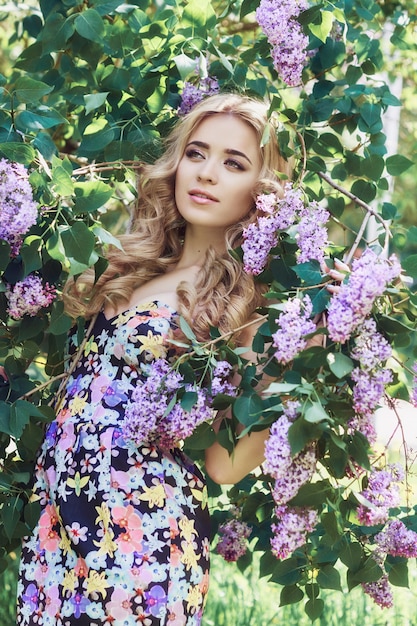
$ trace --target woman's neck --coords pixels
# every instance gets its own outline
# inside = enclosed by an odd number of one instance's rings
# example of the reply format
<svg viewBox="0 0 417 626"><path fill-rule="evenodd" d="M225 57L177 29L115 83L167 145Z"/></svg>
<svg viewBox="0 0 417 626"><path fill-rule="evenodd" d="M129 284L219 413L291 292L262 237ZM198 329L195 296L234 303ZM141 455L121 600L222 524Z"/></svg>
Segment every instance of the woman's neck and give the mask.
<svg viewBox="0 0 417 626"><path fill-rule="evenodd" d="M183 248L180 260L177 267L202 266L207 250L211 247L220 253L224 253L226 249L224 234L216 229L211 230L206 228L202 229L187 227L185 234Z"/></svg>

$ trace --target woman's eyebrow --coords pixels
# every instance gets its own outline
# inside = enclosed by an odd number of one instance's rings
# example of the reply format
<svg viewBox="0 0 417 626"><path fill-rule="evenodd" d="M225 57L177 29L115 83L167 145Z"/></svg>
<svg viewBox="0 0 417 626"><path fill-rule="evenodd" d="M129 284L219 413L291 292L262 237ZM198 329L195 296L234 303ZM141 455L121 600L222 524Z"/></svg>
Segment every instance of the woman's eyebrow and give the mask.
<svg viewBox="0 0 417 626"><path fill-rule="evenodd" d="M232 155L239 156L245 159L252 165L252 163L248 156L244 153L240 151L233 149L226 149L225 151L227 155L228 154ZM206 143L201 141L195 140L187 144L186 147L187 148L192 145L196 145L197 146L205 149L209 149L210 148L209 144Z"/></svg>

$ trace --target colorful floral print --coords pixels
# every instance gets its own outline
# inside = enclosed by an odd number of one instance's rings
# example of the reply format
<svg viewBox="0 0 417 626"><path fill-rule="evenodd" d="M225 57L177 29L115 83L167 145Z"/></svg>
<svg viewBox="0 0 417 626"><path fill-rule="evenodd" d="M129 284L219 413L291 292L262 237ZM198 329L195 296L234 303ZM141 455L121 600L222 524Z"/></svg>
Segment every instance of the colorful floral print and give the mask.
<svg viewBox="0 0 417 626"><path fill-rule="evenodd" d="M109 320L100 313L83 355L68 381L65 397L58 409L56 420L49 425L37 464L33 496L41 504L41 516L33 535L24 539L18 589L18 624L22 626L196 626L200 624L208 583L209 559L209 524L203 476L178 447L168 452L146 442L138 446L124 439L120 425L136 381L156 358L170 358L169 345L165 340L175 328L175 313L171 308L156 302L131 309ZM69 338L70 353L77 349L77 336L75 332Z"/></svg>

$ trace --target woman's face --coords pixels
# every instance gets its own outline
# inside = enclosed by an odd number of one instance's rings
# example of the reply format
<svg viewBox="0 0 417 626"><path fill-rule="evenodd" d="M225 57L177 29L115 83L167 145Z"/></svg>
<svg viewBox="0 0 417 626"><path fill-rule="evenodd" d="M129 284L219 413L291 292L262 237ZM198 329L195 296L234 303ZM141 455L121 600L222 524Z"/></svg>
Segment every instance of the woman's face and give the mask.
<svg viewBox="0 0 417 626"><path fill-rule="evenodd" d="M238 222L247 215L253 205L253 190L258 180L261 167L261 157L258 139L254 129L234 114L220 113L206 118L200 123L191 135L177 169L175 183L175 201L180 214L189 225L225 230L229 226Z"/></svg>

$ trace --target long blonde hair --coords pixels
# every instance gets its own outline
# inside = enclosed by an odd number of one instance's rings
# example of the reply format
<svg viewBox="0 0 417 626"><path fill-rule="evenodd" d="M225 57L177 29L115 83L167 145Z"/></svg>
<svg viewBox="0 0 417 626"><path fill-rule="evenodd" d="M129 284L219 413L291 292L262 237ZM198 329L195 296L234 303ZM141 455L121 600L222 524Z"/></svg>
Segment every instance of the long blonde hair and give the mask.
<svg viewBox="0 0 417 626"><path fill-rule="evenodd" d="M107 255L109 266L95 284L93 271L86 272L75 281L68 281L64 294L67 312L73 316L83 315L89 317L103 308L105 302L117 310L121 301L129 302L133 292L139 286L164 273L177 264L181 256L184 224L175 204L175 175L189 138L200 123L209 116L225 113L234 114L254 129L260 146L262 165L258 183L253 191L254 201L257 194L269 190L281 193L282 189L275 171L288 172L288 163L280 156L274 127L267 117L267 105L260 101L236 94L218 94L207 98L195 106L190 113L182 118L166 140L166 151L153 165L143 165L140 171L138 201L133 213L129 233L120 238L124 250L110 249ZM210 247L194 284L183 282L177 287L178 311L189 323L200 340L206 340L209 336L210 327L218 327L222 334L238 328L246 322L262 302L263 287L244 271L241 263L228 252L220 254ZM253 207L242 221L228 228L226 234L226 249L231 250L241 244L243 230L255 217L255 201Z"/></svg>

